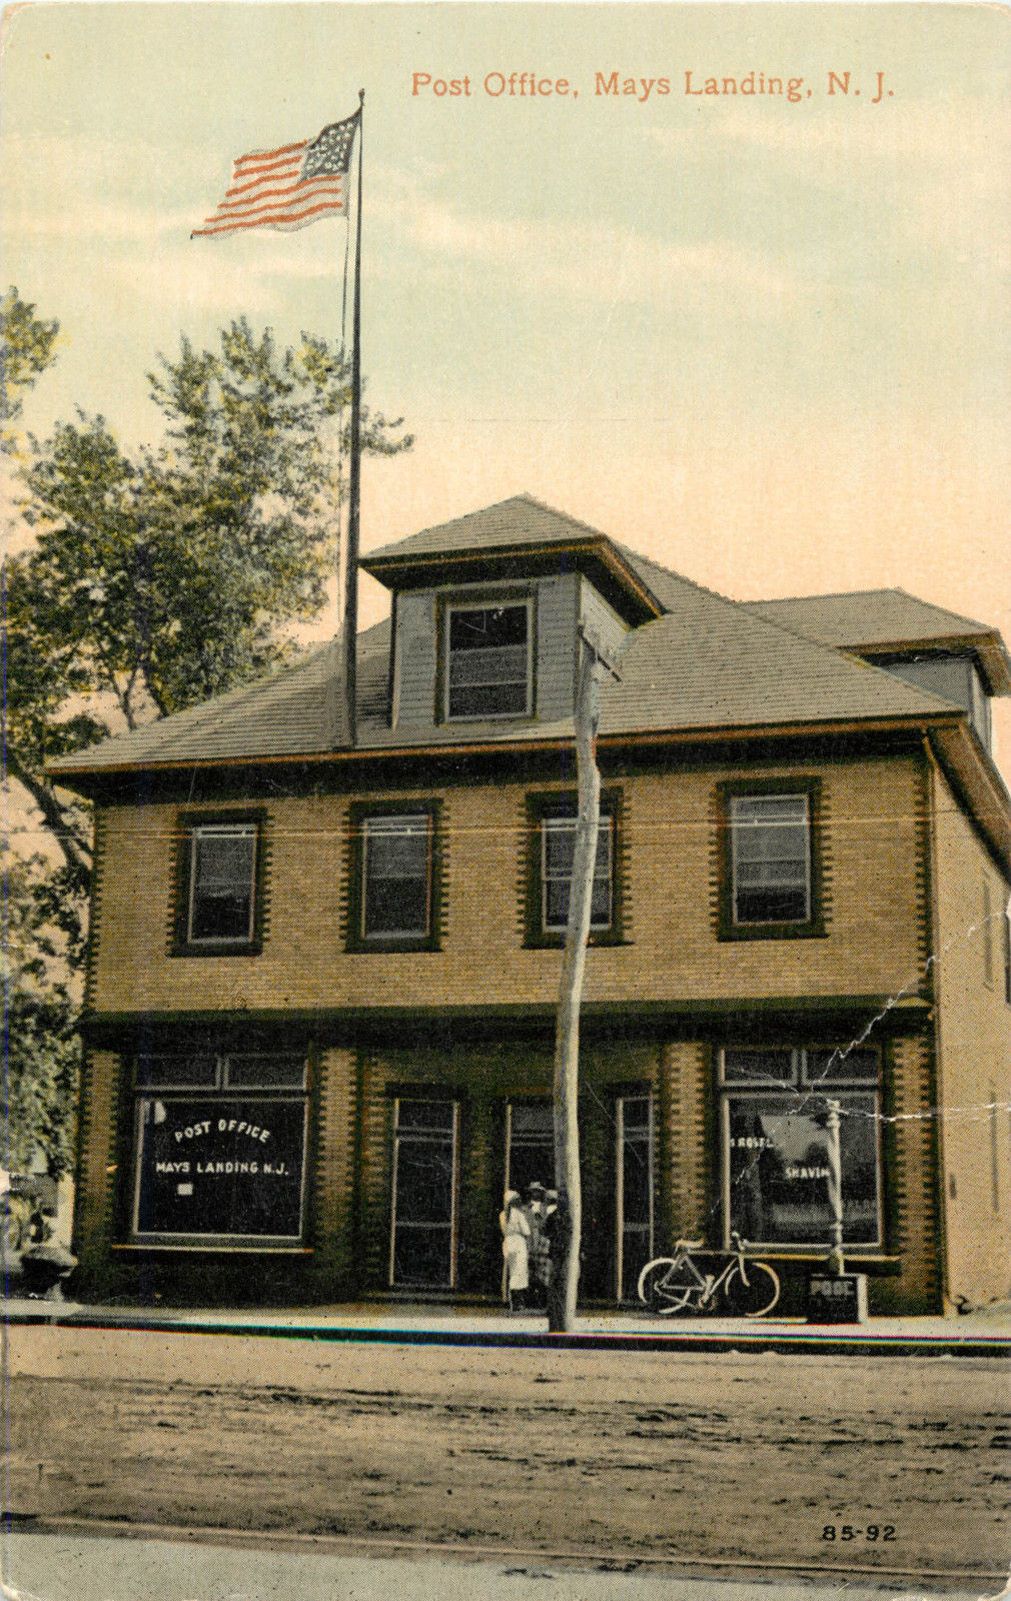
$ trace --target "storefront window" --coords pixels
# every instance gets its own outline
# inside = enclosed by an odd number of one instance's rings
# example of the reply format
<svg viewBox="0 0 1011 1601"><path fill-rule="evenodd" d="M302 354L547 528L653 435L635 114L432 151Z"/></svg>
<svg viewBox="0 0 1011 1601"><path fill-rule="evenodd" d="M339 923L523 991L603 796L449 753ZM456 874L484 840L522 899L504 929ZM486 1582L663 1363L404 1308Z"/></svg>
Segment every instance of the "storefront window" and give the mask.
<svg viewBox="0 0 1011 1601"><path fill-rule="evenodd" d="M180 1052L141 1056L136 1064L134 1194L132 1237L141 1243L186 1245L218 1242L225 1246L295 1244L302 1237L307 1106L305 1060L301 1054Z"/></svg>
<svg viewBox="0 0 1011 1601"><path fill-rule="evenodd" d="M878 1053L867 1049L726 1049L722 1054L723 1139L726 1228L757 1244L829 1247L832 1217L828 1188L828 1102L839 1104L844 1243L853 1246L881 1243Z"/></svg>
<svg viewBox="0 0 1011 1601"><path fill-rule="evenodd" d="M458 1104L453 1100L398 1097L394 1105L393 1195L392 1200L390 1282L394 1285L420 1285L451 1288L455 1281L457 1189Z"/></svg>

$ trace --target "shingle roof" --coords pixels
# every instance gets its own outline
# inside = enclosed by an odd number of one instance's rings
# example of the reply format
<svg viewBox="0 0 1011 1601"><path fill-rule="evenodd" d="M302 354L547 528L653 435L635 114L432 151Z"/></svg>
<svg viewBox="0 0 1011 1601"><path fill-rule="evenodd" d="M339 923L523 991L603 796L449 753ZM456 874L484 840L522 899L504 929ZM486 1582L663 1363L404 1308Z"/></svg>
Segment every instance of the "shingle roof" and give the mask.
<svg viewBox="0 0 1011 1601"><path fill-rule="evenodd" d="M940 644L960 643L978 653L995 693L1011 692L1011 660L997 631L991 626L914 597L899 587L865 591L743 603L750 612L805 634L819 642L843 649L886 652Z"/></svg>
<svg viewBox="0 0 1011 1601"><path fill-rule="evenodd" d="M947 701L794 633L627 550L624 554L667 607L667 615L629 633L620 663L621 682L607 682L601 693L601 735L632 733L926 716L951 709ZM335 645L326 645L293 668L65 759L54 769L67 775L151 764L321 755L346 743L327 725L341 663ZM433 745L433 728L389 726L389 620L359 635L359 748L377 751ZM552 724L503 724L491 721L441 725L435 738L443 746L568 738L573 730L568 718Z"/></svg>
<svg viewBox="0 0 1011 1601"><path fill-rule="evenodd" d="M532 546L581 539L605 540L609 537L584 522L549 507L525 493L441 524L433 526L401 540L370 551L362 558L365 568L400 559L448 555L466 552L481 552L516 543Z"/></svg>
<svg viewBox="0 0 1011 1601"><path fill-rule="evenodd" d="M888 673L842 655L694 583L631 551L625 552L666 608L667 615L632 632L621 659L622 680L603 693L601 729L603 733L664 728L741 727L770 724L918 716L952 708L938 697L905 684Z"/></svg>

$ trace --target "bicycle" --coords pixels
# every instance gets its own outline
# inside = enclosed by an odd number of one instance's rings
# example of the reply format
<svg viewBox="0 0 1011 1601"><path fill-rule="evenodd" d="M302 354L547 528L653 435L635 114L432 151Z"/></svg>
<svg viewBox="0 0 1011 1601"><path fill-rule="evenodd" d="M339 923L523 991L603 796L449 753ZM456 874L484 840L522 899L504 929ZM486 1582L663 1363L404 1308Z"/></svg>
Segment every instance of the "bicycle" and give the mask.
<svg viewBox="0 0 1011 1601"><path fill-rule="evenodd" d="M705 1249L705 1241L678 1240L672 1256L653 1259L641 1271L638 1282L639 1299L656 1313L665 1316L689 1311L698 1314L712 1309L720 1291L730 1314L752 1318L766 1314L777 1304L780 1293L780 1281L775 1271L765 1263L746 1257L747 1244L735 1230L731 1235L733 1247L720 1274L706 1273L697 1266L690 1252Z"/></svg>

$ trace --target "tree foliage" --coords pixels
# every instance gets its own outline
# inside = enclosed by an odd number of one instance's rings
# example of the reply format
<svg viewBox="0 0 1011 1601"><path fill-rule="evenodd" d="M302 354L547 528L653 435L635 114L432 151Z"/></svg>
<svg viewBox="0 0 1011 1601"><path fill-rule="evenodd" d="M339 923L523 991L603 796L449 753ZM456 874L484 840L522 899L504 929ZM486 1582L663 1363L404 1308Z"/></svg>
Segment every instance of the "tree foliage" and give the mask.
<svg viewBox="0 0 1011 1601"><path fill-rule="evenodd" d="M36 875L26 894L32 906L62 920L63 956L74 962L80 951L90 861L88 817L78 802L48 782L46 761L235 687L288 660L294 649L287 630L318 615L335 565L342 483L337 467L350 405L350 366L338 350L306 333L296 348L283 348L241 318L222 331L217 348L200 350L184 337L177 358L161 357L148 385L165 423L162 439L139 450L125 450L104 418L81 411L32 448L21 470L24 518L35 533L31 548L6 563L7 766L34 801L61 862L56 874ZM57 325L39 322L11 289L2 303L15 309L5 330L5 382L20 415L20 396L52 355ZM362 449L390 456L411 446L401 424L362 408ZM59 1078L60 1009L54 998L52 1078ZM43 1013L24 1002L26 1039Z"/></svg>
<svg viewBox="0 0 1011 1601"><path fill-rule="evenodd" d="M59 323L35 318L35 305L22 300L15 286L10 286L0 298L0 451L9 452L15 448L18 435L12 425L21 419L24 396L54 359Z"/></svg>
<svg viewBox="0 0 1011 1601"><path fill-rule="evenodd" d="M40 1151L51 1175L58 1178L72 1167L80 1046L76 1031L78 1009L70 957L77 954L73 944L81 939L80 925L72 914L69 940L60 925L66 925L74 903L40 857L21 862L9 849L4 855L6 936L0 961L5 993L6 1047L0 1106L4 1138L1 1164L9 1170L27 1170Z"/></svg>
<svg viewBox="0 0 1011 1601"><path fill-rule="evenodd" d="M10 575L23 611L29 609L68 694L103 695L128 727L206 699L281 663L291 651L282 629L319 614L333 567L341 484L333 463L349 392L348 365L324 341L304 334L299 349L278 349L269 331L257 336L242 319L222 332L219 351L198 351L184 338L179 358L149 375L152 396L167 421L166 437L158 447L128 456L100 415L62 424L26 469L27 517L38 530L34 551ZM384 418L365 413L362 448L387 455L408 448L412 441Z"/></svg>

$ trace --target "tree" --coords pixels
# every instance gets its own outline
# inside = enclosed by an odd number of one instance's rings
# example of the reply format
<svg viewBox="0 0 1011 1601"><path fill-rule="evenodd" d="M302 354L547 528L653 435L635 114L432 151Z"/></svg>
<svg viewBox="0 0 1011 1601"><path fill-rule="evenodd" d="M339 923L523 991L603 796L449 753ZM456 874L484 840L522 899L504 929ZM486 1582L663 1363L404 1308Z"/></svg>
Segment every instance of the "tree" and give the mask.
<svg viewBox="0 0 1011 1601"><path fill-rule="evenodd" d="M25 467L26 518L37 531L33 550L9 564L9 762L53 829L61 831L63 855L79 861L81 840L44 775L45 760L104 735L186 707L249 680L288 659L294 650L283 628L319 614L333 566L341 486L333 465L349 395L348 364L325 341L304 333L298 349L279 349L268 330L256 336L243 318L222 332L219 351L198 351L184 337L178 360L161 359L149 387L168 424L162 444L131 455L122 449L103 417L79 413L76 422L61 424ZM363 449L389 455L411 447L399 424L366 412L363 416Z"/></svg>
<svg viewBox="0 0 1011 1601"><path fill-rule="evenodd" d="M35 306L22 300L15 286L10 286L0 299L0 451L11 452L16 448L18 433L10 426L21 419L24 394L55 359L55 345L59 330L58 321L45 321L35 317Z"/></svg>
<svg viewBox="0 0 1011 1601"><path fill-rule="evenodd" d="M5 992L6 1044L0 1108L4 1138L1 1165L9 1170L27 1170L38 1151L44 1154L49 1173L56 1178L71 1169L80 1049L76 1031L78 1010L72 966L74 938L80 939L80 927L72 928L70 939L53 919L53 899L60 894L59 879L54 883L41 857L20 861L9 848L5 850L5 937L0 964Z"/></svg>
<svg viewBox="0 0 1011 1601"><path fill-rule="evenodd" d="M162 357L148 384L167 425L162 440L138 451L125 451L104 418L80 411L32 449L21 471L24 517L36 535L30 549L6 563L7 772L23 786L41 817L57 867L38 862L19 889L21 929L41 961L11 969L8 1004L24 1028L25 1046L12 1071L22 1087L30 1064L40 1083L50 1083L44 1104L64 1108L64 1000L72 1007L73 983L52 985L56 970L80 963L91 861L88 810L46 778L46 761L230 689L288 660L295 650L284 629L319 614L335 559L342 483L336 468L350 396L349 365L325 340L303 333L299 347L284 349L241 319L223 330L216 350L198 350L184 337L177 360ZM13 308L4 333L5 418L20 416L20 396L51 357L57 325L39 322L12 289L2 303ZM362 410L362 449L387 456L411 448L399 422ZM11 1116L44 1131L48 1114L33 1111L10 1097ZM61 1161L59 1140L46 1135L50 1163ZM55 928L57 944L47 954L38 943Z"/></svg>

